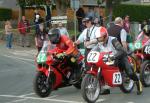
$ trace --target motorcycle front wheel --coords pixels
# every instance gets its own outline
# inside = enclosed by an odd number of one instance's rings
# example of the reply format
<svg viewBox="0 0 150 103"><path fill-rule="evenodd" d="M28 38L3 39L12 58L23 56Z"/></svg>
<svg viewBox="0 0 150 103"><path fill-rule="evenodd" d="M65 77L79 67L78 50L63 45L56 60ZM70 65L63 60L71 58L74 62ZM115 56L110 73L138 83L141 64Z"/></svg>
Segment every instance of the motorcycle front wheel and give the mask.
<svg viewBox="0 0 150 103"><path fill-rule="evenodd" d="M122 74L122 85L120 87L121 91L125 93L131 93L134 87L134 81L129 78L125 72L125 70Z"/></svg>
<svg viewBox="0 0 150 103"><path fill-rule="evenodd" d="M95 76L91 74L86 74L82 81L81 88L82 95L85 101L89 103L95 103L98 98L99 98L100 90L100 86L99 81L96 76Z"/></svg>
<svg viewBox="0 0 150 103"><path fill-rule="evenodd" d="M37 72L36 76L33 83L34 87L34 90L37 95L41 97L45 97L49 96L52 90L52 85L50 85L50 84L47 80L47 76L42 72Z"/></svg>
<svg viewBox="0 0 150 103"><path fill-rule="evenodd" d="M145 87L149 87L150 85L150 61L148 60L144 61L141 65L141 76L140 74L142 83Z"/></svg>

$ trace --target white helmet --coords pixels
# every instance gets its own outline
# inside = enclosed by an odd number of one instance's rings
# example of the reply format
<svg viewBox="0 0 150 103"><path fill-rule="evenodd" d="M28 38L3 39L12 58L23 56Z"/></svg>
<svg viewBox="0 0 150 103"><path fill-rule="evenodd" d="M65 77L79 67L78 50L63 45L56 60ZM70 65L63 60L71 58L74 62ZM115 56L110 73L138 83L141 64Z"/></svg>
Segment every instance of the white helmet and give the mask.
<svg viewBox="0 0 150 103"><path fill-rule="evenodd" d="M96 30L95 34L97 39L98 38L105 36L108 37L108 33L106 28L104 27L100 27Z"/></svg>

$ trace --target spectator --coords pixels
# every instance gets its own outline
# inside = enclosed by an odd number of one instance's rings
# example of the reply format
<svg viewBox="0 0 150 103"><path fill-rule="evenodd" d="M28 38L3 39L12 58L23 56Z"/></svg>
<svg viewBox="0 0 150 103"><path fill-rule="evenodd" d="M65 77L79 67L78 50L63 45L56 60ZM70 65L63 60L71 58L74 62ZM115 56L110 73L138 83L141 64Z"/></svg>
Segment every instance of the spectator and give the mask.
<svg viewBox="0 0 150 103"><path fill-rule="evenodd" d="M94 20L94 25L98 27L100 26L100 23L98 18L97 16Z"/></svg>
<svg viewBox="0 0 150 103"><path fill-rule="evenodd" d="M142 24L141 25L141 30L143 30L144 26L148 24L146 20L143 20Z"/></svg>
<svg viewBox="0 0 150 103"><path fill-rule="evenodd" d="M62 22L59 22L58 24L58 28L61 34L61 35L65 35L69 37L69 34L67 30L63 25Z"/></svg>
<svg viewBox="0 0 150 103"><path fill-rule="evenodd" d="M148 25L150 25L150 19L148 19L147 22Z"/></svg>
<svg viewBox="0 0 150 103"><path fill-rule="evenodd" d="M96 31L98 27L94 26L93 19L93 17L89 16L91 17L88 17L84 18L84 19L83 23L84 21L87 28L85 29L84 30L79 36L77 40L76 42L75 40L75 44L78 45L82 43L84 43L85 51L85 64L87 62L86 59L86 58L88 54L91 50L94 46L95 48L96 43L97 45L97 40L95 34ZM88 66L87 68L89 68Z"/></svg>
<svg viewBox="0 0 150 103"><path fill-rule="evenodd" d="M28 20L26 20L25 16L22 16L22 20L19 21L18 25L18 29L20 33L20 38L21 46L24 47L25 46L30 47L29 35L30 31L30 25Z"/></svg>
<svg viewBox="0 0 150 103"><path fill-rule="evenodd" d="M47 33L45 28L44 27L43 21L45 20L41 19L40 20L39 29L37 33L35 35L35 44L38 50L39 53L42 48L44 41L46 41L48 37L47 34L49 33Z"/></svg>
<svg viewBox="0 0 150 103"><path fill-rule="evenodd" d="M81 32L83 32L83 31L86 27L86 23L84 22L85 20L85 18L83 18L81 28Z"/></svg>
<svg viewBox="0 0 150 103"><path fill-rule="evenodd" d="M41 17L37 10L35 10L35 15L34 13L35 17L34 19L35 27L35 33L36 31L36 34L39 29L39 21Z"/></svg>
<svg viewBox="0 0 150 103"><path fill-rule="evenodd" d="M130 32L130 20L129 22L130 19L128 15L126 15L123 22L123 27L129 35Z"/></svg>
<svg viewBox="0 0 150 103"><path fill-rule="evenodd" d="M126 15L123 22L123 28L126 30L127 34L127 43L133 42L133 39L131 35L130 34L130 17L127 15Z"/></svg>
<svg viewBox="0 0 150 103"><path fill-rule="evenodd" d="M81 32L82 32L82 21L85 16L84 10L83 10L81 6L77 11L76 14L78 22L78 31Z"/></svg>
<svg viewBox="0 0 150 103"><path fill-rule="evenodd" d="M89 8L89 11L86 15L86 17L92 17L94 19L95 18L95 14L93 8Z"/></svg>
<svg viewBox="0 0 150 103"><path fill-rule="evenodd" d="M104 20L103 16L100 15L99 17L100 21L99 19L100 25L100 26L104 26Z"/></svg>
<svg viewBox="0 0 150 103"><path fill-rule="evenodd" d="M9 49L13 48L12 47L12 29L11 22L7 20L5 24L5 28L6 40L6 47Z"/></svg>
<svg viewBox="0 0 150 103"><path fill-rule="evenodd" d="M117 17L116 19L115 17L115 23L114 21L115 25L108 28L108 33L109 35L117 38L118 40L127 51L127 44L126 40L127 36L127 33L123 27L123 21L121 17Z"/></svg>

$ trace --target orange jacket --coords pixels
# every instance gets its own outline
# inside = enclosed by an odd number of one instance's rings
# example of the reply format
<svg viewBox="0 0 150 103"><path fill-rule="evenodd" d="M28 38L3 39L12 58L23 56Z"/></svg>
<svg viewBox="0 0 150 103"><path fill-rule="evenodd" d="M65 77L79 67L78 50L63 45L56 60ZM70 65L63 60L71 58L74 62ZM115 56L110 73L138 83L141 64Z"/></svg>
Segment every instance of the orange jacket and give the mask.
<svg viewBox="0 0 150 103"><path fill-rule="evenodd" d="M77 48L75 47L74 46L73 41L69 39L70 38L65 35L61 35L60 39L60 43L55 46L58 47L60 49L65 50L65 52L68 56L68 54L73 54L76 50L77 52Z"/></svg>

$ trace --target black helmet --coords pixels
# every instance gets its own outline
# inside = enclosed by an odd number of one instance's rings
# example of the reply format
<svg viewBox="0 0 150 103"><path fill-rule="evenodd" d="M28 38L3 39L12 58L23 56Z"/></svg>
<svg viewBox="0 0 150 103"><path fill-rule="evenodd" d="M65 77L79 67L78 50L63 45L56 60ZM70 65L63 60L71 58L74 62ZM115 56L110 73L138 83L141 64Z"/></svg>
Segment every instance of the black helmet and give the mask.
<svg viewBox="0 0 150 103"><path fill-rule="evenodd" d="M51 29L53 30L49 31L48 35L49 39L50 40L52 44L58 44L60 41L60 37L61 35L59 29Z"/></svg>
<svg viewBox="0 0 150 103"><path fill-rule="evenodd" d="M90 22L93 23L94 23L94 18L92 16L88 16L84 18L83 18L82 22L92 21Z"/></svg>
<svg viewBox="0 0 150 103"><path fill-rule="evenodd" d="M145 25L143 29L143 32L148 36L150 36L150 25Z"/></svg>

